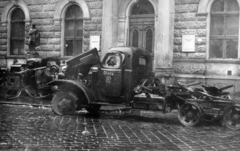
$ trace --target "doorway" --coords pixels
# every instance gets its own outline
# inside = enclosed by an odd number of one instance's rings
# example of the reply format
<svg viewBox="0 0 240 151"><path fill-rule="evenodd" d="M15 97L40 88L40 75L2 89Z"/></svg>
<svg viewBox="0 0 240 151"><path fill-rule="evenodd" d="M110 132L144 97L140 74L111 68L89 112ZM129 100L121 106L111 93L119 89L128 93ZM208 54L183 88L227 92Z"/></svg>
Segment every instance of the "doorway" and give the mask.
<svg viewBox="0 0 240 151"><path fill-rule="evenodd" d="M150 1L148 0L139 0L138 2L133 5L130 13L129 22L129 45L131 46L143 48L149 51L152 55L152 59L150 62L151 70L153 66L153 61L154 55L153 57L154 41L154 26L155 22L154 19L155 17L154 8Z"/></svg>

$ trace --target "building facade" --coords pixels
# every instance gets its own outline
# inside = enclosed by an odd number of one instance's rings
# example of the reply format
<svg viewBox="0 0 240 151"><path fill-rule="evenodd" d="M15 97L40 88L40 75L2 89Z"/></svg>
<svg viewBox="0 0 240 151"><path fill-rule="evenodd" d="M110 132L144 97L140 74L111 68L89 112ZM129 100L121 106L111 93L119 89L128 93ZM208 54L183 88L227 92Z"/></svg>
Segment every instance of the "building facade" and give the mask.
<svg viewBox="0 0 240 151"><path fill-rule="evenodd" d="M25 42L25 38L27 37L30 26L34 23L41 34L40 42L40 46L36 48L36 50L42 58L52 56L58 56L62 59L67 59L75 55L83 52L89 50L89 41L90 35L101 35L102 27L102 12L103 4L102 0L38 0L0 0L1 20L0 52L1 58L1 66L8 66L12 64L12 59L17 58L21 62L25 61L26 54L29 50L28 46Z"/></svg>
<svg viewBox="0 0 240 151"><path fill-rule="evenodd" d="M239 39L239 8L240 0L0 0L1 21L0 32L0 66L8 66L12 64L14 58L18 58L19 61L25 62L25 55L28 50L28 45L25 44L25 38L31 24L35 23L41 34L40 46L36 49L41 57L54 56L58 56L63 60L67 59L84 51L88 51L91 46L91 36L100 36L100 42L99 53L103 56L109 48L116 46L135 46L142 47L151 52L152 58L150 65L153 72L157 77L166 79L171 83L179 80L187 82L200 81L206 84L222 87L233 83L234 87L229 91L234 92L240 92L239 63L240 54L238 41Z"/></svg>
<svg viewBox="0 0 240 151"><path fill-rule="evenodd" d="M173 62L173 66L176 79L186 79L189 81L195 81L197 80L209 85L214 85L221 87L231 84L235 86L228 91L236 93L240 91L239 74L239 59L240 55L239 48L239 8L240 0L176 0L175 3L174 35ZM185 35L194 35L194 50L190 52L186 51L183 45Z"/></svg>

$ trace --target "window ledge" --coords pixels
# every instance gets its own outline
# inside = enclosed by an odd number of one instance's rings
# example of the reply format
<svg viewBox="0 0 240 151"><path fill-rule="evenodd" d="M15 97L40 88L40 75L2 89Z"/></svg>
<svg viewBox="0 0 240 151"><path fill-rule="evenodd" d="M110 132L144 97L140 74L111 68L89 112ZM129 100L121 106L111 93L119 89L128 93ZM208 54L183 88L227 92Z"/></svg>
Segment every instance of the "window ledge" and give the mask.
<svg viewBox="0 0 240 151"><path fill-rule="evenodd" d="M173 62L182 62L197 63L218 63L233 64L240 64L240 60L236 59L206 59L208 60L204 59L206 60L202 59L174 59Z"/></svg>
<svg viewBox="0 0 240 151"><path fill-rule="evenodd" d="M221 63L234 64L232 63L236 64L239 64L240 62L240 60L236 59L210 59L205 61L207 62L205 63Z"/></svg>
<svg viewBox="0 0 240 151"><path fill-rule="evenodd" d="M202 12L200 13L196 13L196 16L207 16L209 14L206 12Z"/></svg>
<svg viewBox="0 0 240 151"><path fill-rule="evenodd" d="M16 59L14 58L21 59L25 59L27 58L23 55L21 56L17 56L11 55L13 56L8 56L5 58L12 59Z"/></svg>

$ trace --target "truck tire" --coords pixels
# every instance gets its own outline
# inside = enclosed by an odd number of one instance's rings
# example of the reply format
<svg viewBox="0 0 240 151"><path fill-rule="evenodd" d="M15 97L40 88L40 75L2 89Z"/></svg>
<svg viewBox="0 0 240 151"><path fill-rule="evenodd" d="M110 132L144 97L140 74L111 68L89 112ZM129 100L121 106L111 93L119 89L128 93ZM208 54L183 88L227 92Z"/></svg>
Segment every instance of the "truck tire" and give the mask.
<svg viewBox="0 0 240 151"><path fill-rule="evenodd" d="M52 101L52 109L56 114L61 115L65 115L72 114L76 111L77 105L77 101L78 99L76 95L70 91L63 90L59 90L59 91L55 93L53 98Z"/></svg>

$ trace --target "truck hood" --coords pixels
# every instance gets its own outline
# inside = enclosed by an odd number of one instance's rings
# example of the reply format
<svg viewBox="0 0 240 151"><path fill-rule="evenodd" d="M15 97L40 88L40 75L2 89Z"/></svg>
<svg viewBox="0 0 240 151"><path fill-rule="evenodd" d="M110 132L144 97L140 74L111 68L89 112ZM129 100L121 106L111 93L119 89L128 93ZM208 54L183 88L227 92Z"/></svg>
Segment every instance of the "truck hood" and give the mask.
<svg viewBox="0 0 240 151"><path fill-rule="evenodd" d="M100 58L98 54L98 52L96 48L90 50L80 54L66 61L67 66L67 70L66 73L71 76L71 74L75 75L76 74L81 73L84 77L87 76L87 75L90 70L92 66L100 64Z"/></svg>

